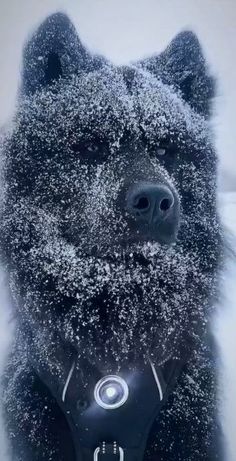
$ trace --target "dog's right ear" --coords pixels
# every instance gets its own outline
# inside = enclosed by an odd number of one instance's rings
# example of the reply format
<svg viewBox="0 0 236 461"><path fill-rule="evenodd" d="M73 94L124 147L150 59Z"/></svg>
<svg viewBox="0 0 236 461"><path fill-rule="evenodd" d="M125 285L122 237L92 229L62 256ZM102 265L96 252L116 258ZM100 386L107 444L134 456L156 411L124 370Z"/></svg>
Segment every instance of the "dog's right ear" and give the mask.
<svg viewBox="0 0 236 461"><path fill-rule="evenodd" d="M70 75L83 71L88 71L91 66L95 64L95 60L82 45L75 28L68 17L62 13L55 13L47 18L41 25L26 44L23 55L23 64L21 94L25 95L34 94L36 91L51 85L61 78L65 78Z"/></svg>
<svg viewBox="0 0 236 461"><path fill-rule="evenodd" d="M190 31L183 31L178 34L161 54L141 61L141 66L150 71L164 82L175 87L175 89L180 91L184 100L197 112L207 118L211 115L211 106L212 100L215 94L215 80L209 71L202 48L196 35Z"/></svg>

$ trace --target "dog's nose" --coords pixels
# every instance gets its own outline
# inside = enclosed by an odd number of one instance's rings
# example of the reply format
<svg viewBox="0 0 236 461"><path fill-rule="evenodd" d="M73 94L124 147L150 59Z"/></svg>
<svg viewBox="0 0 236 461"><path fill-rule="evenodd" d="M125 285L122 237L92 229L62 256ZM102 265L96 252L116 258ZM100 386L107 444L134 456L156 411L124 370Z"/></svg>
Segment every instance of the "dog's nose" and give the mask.
<svg viewBox="0 0 236 461"><path fill-rule="evenodd" d="M135 223L136 227L139 232L145 233L147 237L158 241L162 243L169 243L175 240L179 224L179 201L177 196L167 185L152 183L139 183L129 189L127 196L127 210L129 215Z"/></svg>
<svg viewBox="0 0 236 461"><path fill-rule="evenodd" d="M170 210L174 205L174 197L170 189L163 185L146 184L139 186L137 190L130 194L128 198L129 202L129 208L137 218L137 220L143 221L149 224L155 223L157 224L161 221L165 219Z"/></svg>

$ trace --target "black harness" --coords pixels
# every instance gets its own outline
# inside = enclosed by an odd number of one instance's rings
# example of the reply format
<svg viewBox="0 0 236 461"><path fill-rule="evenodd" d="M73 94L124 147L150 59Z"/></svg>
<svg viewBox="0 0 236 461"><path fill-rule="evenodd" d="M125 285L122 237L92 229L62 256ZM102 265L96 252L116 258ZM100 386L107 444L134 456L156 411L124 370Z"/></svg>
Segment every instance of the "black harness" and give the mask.
<svg viewBox="0 0 236 461"><path fill-rule="evenodd" d="M151 362L140 368L128 366L114 370L107 375L103 375L87 361L78 367L75 361L73 362L66 381L63 388L53 389L53 393L56 398L66 417L71 430L76 454L76 461L139 461L143 460L149 432L178 376L184 362L172 359L162 366L156 366Z"/></svg>

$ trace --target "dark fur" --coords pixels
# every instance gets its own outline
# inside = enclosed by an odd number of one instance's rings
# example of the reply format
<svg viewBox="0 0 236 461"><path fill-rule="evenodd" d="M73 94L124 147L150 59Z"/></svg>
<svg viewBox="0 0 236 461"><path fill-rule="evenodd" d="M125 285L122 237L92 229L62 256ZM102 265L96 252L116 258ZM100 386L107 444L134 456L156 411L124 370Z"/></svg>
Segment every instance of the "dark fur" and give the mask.
<svg viewBox="0 0 236 461"><path fill-rule="evenodd" d="M81 360L86 357L106 373L111 363L135 362L142 363L149 357L158 365L171 357L186 357L186 363L174 392L170 396L150 434L144 461L178 461L222 460L221 445L217 416L217 397L215 351L209 339L208 326L217 297L222 249L221 234L216 205L216 156L212 144L209 120L215 83L208 73L199 43L193 32L180 33L162 54L128 67L115 67L102 58L90 55L81 44L71 23L63 14L57 14L47 19L25 47L22 81L13 129L4 142L5 165L4 169L5 189L3 204L1 239L2 256L7 267L17 320L16 338L5 376L5 412L7 429L16 461L74 461L73 445L65 416L50 391L50 384L44 381L45 374L60 386L65 382L72 354L76 352ZM151 181L167 185L179 197L181 208L181 223L177 241L172 245L162 245L138 234L124 207L128 187L140 181ZM166 156L158 158L158 147L166 147Z"/></svg>

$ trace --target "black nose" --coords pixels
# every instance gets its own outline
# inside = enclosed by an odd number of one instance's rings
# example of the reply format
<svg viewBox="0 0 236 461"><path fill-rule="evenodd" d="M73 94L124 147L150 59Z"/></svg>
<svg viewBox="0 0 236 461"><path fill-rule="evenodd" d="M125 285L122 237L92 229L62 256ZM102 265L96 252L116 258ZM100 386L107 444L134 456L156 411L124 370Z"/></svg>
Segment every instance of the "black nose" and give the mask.
<svg viewBox="0 0 236 461"><path fill-rule="evenodd" d="M137 231L147 237L158 241L162 243L169 243L176 239L179 223L179 201L176 193L172 191L168 186L162 184L148 183L139 183L132 187L127 194L127 211Z"/></svg>

